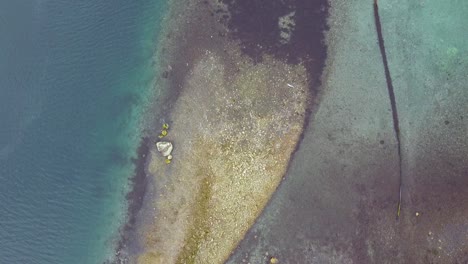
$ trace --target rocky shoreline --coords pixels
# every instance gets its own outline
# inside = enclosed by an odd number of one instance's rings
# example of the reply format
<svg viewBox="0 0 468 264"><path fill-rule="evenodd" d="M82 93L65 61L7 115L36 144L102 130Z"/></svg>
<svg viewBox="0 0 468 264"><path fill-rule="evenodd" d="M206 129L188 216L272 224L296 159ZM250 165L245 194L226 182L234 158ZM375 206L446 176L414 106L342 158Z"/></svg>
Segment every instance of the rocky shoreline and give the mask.
<svg viewBox="0 0 468 264"><path fill-rule="evenodd" d="M320 36L325 28L325 14L318 14L311 19L322 19L323 23L309 29L321 33L308 36L305 18L311 15L304 12L304 1L292 1L279 6L275 4L266 4L267 12L263 12L262 6L249 7L238 1L195 1L189 4L173 1L166 24L165 35L160 51L159 68L164 69L160 78L161 84L168 87L167 101L176 103L163 106L170 129L164 139L172 143L174 147L170 162L164 159L153 143L148 155L148 170L152 180L153 198L147 208L154 208L154 219L138 229L144 251L132 257L130 262L147 263L221 263L226 260L254 222L280 183L289 165L290 158L295 151L317 96L320 72L325 55ZM256 31L251 31L251 27L259 23L264 26ZM257 21L247 19L253 17L261 20ZM321 10L326 13L326 4Z"/></svg>

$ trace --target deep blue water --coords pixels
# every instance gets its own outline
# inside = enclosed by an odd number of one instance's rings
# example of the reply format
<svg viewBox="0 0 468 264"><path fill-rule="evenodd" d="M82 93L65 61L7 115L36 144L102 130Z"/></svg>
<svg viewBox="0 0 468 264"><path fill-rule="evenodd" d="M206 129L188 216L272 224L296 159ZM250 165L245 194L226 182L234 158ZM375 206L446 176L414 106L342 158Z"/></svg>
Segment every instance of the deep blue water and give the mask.
<svg viewBox="0 0 468 264"><path fill-rule="evenodd" d="M140 118L152 86L153 70L151 63L159 20L163 12L162 1L92 0L71 1L51 0L0 1L0 263L99 263L112 253L114 243L119 238L117 230L124 220L126 207L125 196L133 169L131 158L135 156L140 137Z"/></svg>

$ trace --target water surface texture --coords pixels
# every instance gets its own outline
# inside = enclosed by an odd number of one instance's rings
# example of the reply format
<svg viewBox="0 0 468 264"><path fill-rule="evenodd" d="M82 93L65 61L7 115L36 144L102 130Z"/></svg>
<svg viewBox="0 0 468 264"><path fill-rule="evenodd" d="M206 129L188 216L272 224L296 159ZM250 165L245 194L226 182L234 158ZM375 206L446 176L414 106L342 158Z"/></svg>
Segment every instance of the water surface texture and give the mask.
<svg viewBox="0 0 468 264"><path fill-rule="evenodd" d="M140 140L140 117L152 85L153 71L151 63L160 11L160 1L82 1L31 0L27 1L0 1L0 255L0 263L102 263L107 256L113 254L115 242L119 239L118 229L125 220L126 204L125 195L128 189L128 180L133 174L134 166L132 161Z"/></svg>
<svg viewBox="0 0 468 264"><path fill-rule="evenodd" d="M468 1L406 0L359 0L348 1L304 0L68 0L0 0L0 263L164 263L282 263L359 263L468 263L468 31ZM170 157L158 151L155 141L169 141L175 145Z"/></svg>

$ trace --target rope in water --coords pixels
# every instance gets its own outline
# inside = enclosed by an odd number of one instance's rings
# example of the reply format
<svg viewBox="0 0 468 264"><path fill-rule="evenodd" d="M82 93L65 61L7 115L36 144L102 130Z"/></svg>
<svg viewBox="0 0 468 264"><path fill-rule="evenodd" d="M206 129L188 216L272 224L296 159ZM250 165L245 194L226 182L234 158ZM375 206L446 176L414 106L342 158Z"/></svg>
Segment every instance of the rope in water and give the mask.
<svg viewBox="0 0 468 264"><path fill-rule="evenodd" d="M390 100L393 120L393 126L397 143L397 148L399 160L399 197L397 209L397 220L400 216L402 197L401 198L402 191L402 158L401 151L400 134L398 114L396 104L394 90L389 69L386 54L382 32L382 29L378 9L378 5L377 0L374 0L374 14L375 22L379 45L384 67L387 86L387 88Z"/></svg>

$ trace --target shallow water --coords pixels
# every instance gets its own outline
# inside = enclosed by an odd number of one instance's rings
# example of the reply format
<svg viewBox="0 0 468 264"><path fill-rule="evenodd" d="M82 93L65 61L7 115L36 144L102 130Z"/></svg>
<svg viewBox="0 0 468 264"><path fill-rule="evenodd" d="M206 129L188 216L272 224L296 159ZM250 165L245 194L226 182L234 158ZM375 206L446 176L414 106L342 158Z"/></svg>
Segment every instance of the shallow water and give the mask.
<svg viewBox="0 0 468 264"><path fill-rule="evenodd" d="M128 179L133 173L133 158L140 140L142 112L152 90L154 73L151 65L158 23L162 14L161 1L47 1L32 0L28 1L0 1L0 225L0 263L100 263L113 252L115 243L119 238L118 229L125 219L126 205L125 194L128 190Z"/></svg>
<svg viewBox="0 0 468 264"><path fill-rule="evenodd" d="M467 75L468 63L466 29L468 4L462 0L449 4L438 1L379 1L379 10L400 120L403 161L401 217L396 221L399 187L398 158L385 76L375 30L372 1L331 2L330 29L327 33L328 55L323 83L323 94L285 179L259 219L228 263L252 262L260 263L275 255L282 263L465 263L468 259L467 229L468 145L468 102Z"/></svg>

